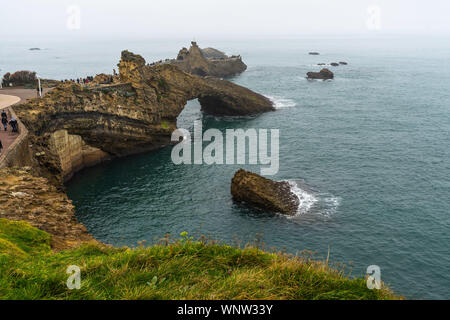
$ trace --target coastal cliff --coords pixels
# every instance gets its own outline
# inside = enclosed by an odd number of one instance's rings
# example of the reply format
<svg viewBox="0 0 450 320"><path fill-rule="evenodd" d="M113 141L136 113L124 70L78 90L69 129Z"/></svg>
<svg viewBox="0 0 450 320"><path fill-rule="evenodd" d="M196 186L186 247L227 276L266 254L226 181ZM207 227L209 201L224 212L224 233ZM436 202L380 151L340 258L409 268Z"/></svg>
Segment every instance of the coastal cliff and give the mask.
<svg viewBox="0 0 450 320"><path fill-rule="evenodd" d="M41 177L36 177L31 174L32 170L29 166L21 168L8 168L0 169L0 218L5 218L16 221L26 221L31 225L52 235L51 240L51 246L53 250L57 251L73 247L77 247L83 243L94 241L93 237L89 235L85 226L76 221L73 203L68 199L66 194L60 191L46 179Z"/></svg>
<svg viewBox="0 0 450 320"><path fill-rule="evenodd" d="M189 74L170 64L148 65L142 57L127 51L123 51L119 65L119 75L113 78L112 83L104 84L95 81L86 86L71 82L63 83L49 92L42 99L32 99L25 103L14 107L18 116L30 132L33 153L37 161L36 172L54 182L56 177L61 177L60 182L69 179L73 173L84 167L109 159L156 149L171 143L171 134L176 128L177 118L184 108L188 100L198 99L205 113L222 116L246 116L274 110L272 102L267 98L248 89L224 80L212 78L204 78Z"/></svg>

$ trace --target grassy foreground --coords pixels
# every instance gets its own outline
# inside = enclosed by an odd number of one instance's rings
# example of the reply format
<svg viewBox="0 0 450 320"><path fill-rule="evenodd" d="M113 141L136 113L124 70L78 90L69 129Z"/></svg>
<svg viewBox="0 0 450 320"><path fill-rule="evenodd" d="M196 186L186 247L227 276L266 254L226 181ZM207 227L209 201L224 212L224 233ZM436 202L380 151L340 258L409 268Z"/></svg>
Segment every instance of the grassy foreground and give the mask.
<svg viewBox="0 0 450 320"><path fill-rule="evenodd" d="M364 279L349 279L341 272L331 269L321 262L305 260L284 255L264 252L255 248L240 249L225 245L209 244L191 240L185 235L174 243L166 245L156 245L146 248L115 248L93 244L85 245L79 248L55 253L50 250L50 235L31 226L25 222L15 222L0 218L0 299L397 299L388 289L376 290L368 290ZM66 283L69 276L65 271L69 265L78 265L81 270L81 289L68 290Z"/></svg>

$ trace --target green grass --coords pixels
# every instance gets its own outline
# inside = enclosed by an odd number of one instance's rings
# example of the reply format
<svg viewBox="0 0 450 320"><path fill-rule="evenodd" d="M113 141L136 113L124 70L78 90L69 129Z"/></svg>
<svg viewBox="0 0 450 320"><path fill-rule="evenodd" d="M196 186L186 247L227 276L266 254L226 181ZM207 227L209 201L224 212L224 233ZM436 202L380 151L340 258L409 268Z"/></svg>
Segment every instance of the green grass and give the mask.
<svg viewBox="0 0 450 320"><path fill-rule="evenodd" d="M107 247L96 244L89 244L76 249L55 253L50 250L49 243L50 236L22 222L11 222L0 218L0 239L7 244L0 247L0 299L393 299L397 298L388 289L376 290L367 289L364 279L348 279L343 273L330 268L322 262L305 260L280 254L264 252L254 247L239 249L226 245L194 241L183 232L182 238L173 243L132 249ZM81 270L81 289L69 290L66 285L67 277L66 270L69 265L78 265Z"/></svg>

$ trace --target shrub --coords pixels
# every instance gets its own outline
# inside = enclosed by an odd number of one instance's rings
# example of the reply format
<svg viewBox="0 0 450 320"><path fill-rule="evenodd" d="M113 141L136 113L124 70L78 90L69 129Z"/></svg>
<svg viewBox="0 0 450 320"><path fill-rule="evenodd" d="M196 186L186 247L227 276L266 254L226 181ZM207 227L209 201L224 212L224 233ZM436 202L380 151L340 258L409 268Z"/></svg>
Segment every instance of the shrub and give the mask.
<svg viewBox="0 0 450 320"><path fill-rule="evenodd" d="M7 73L3 76L3 83L5 86L10 84L11 83L15 86L30 84L35 84L37 80L36 73L37 72L33 72L24 70L22 71L17 71L13 74Z"/></svg>

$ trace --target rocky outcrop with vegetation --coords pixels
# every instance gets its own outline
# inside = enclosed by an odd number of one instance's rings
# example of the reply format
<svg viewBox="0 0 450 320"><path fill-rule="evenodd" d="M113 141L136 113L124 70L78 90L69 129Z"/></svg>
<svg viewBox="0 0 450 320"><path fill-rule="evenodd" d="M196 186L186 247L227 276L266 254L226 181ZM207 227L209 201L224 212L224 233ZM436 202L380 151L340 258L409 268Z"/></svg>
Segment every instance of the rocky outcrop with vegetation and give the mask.
<svg viewBox="0 0 450 320"><path fill-rule="evenodd" d="M51 238L50 244L53 250L57 251L68 248L80 246L83 243L89 242L95 240L89 235L85 226L76 220L72 203L67 197L67 195L59 190L44 178L36 177L31 174L31 168L23 167L25 168L5 168L0 170L0 218L4 218L16 221L26 221L31 225L50 234Z"/></svg>
<svg viewBox="0 0 450 320"><path fill-rule="evenodd" d="M277 213L281 213L292 216L296 214L299 206L299 199L291 190L291 185L287 182L276 182L258 175L254 173L241 169L236 172L232 180L231 187L231 193L235 201L244 202L250 205L254 206L263 210Z"/></svg>

